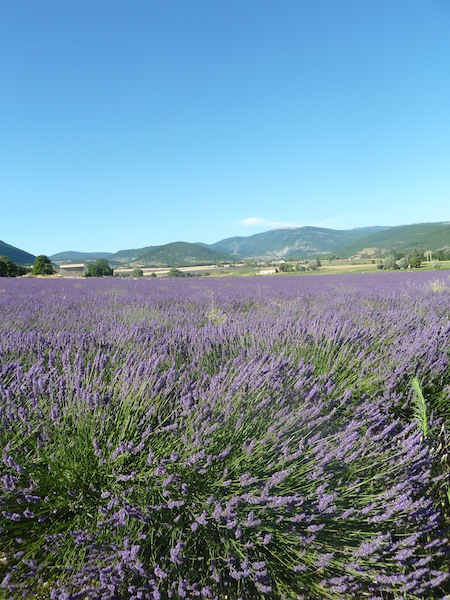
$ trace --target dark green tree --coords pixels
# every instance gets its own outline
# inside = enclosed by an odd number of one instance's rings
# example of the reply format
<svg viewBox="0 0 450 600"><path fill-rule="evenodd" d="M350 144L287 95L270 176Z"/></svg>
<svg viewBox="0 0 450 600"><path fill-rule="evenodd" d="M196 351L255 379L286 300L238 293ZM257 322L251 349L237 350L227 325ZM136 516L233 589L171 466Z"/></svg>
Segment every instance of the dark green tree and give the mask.
<svg viewBox="0 0 450 600"><path fill-rule="evenodd" d="M395 257L392 255L383 260L383 265L384 269L390 270L394 270L399 268L396 261Z"/></svg>
<svg viewBox="0 0 450 600"><path fill-rule="evenodd" d="M403 255L401 252L394 248L390 252L390 256L392 256L394 260L399 260Z"/></svg>
<svg viewBox="0 0 450 600"><path fill-rule="evenodd" d="M321 263L320 259L316 258L308 261L307 268L310 270L316 270L322 266Z"/></svg>
<svg viewBox="0 0 450 600"><path fill-rule="evenodd" d="M438 260L449 260L450 258L450 249L446 248L445 248L434 251L434 258Z"/></svg>
<svg viewBox="0 0 450 600"><path fill-rule="evenodd" d="M183 277L186 275L180 270L175 268L171 268L167 274L168 277Z"/></svg>
<svg viewBox="0 0 450 600"><path fill-rule="evenodd" d="M409 259L407 256L403 256L397 261L399 268L403 269L407 269L409 265Z"/></svg>
<svg viewBox="0 0 450 600"><path fill-rule="evenodd" d="M0 277L8 277L8 262L6 261L9 261L8 257L2 256L0 258Z"/></svg>
<svg viewBox="0 0 450 600"><path fill-rule="evenodd" d="M138 267L137 267L132 270L131 275L133 277L143 277L144 275L144 273L142 269Z"/></svg>
<svg viewBox="0 0 450 600"><path fill-rule="evenodd" d="M415 252L409 256L409 263L412 268L417 268L421 267L423 257L422 253L415 251L417 252Z"/></svg>
<svg viewBox="0 0 450 600"><path fill-rule="evenodd" d="M293 271L294 270L293 265L292 265L288 263L284 262L279 264L278 269L280 272L284 272L284 273Z"/></svg>
<svg viewBox="0 0 450 600"><path fill-rule="evenodd" d="M86 277L108 277L113 276L113 270L110 266L106 259L99 259L94 262L89 264L88 264L86 272Z"/></svg>
<svg viewBox="0 0 450 600"><path fill-rule="evenodd" d="M17 264L11 261L9 257L5 256L0 256L0 277L15 277L23 275L27 273L28 269L26 267Z"/></svg>
<svg viewBox="0 0 450 600"><path fill-rule="evenodd" d="M40 255L36 257L34 262L32 271L33 275L51 275L55 273L55 271L52 265L50 259L44 255Z"/></svg>

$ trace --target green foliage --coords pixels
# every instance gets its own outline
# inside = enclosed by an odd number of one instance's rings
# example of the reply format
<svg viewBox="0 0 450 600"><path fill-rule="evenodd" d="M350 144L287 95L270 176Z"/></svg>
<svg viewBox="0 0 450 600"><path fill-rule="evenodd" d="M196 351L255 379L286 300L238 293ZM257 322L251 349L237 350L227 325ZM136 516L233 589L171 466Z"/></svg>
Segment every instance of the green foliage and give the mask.
<svg viewBox="0 0 450 600"><path fill-rule="evenodd" d="M435 251L433 253L435 259L441 261L446 260L450 260L450 248L446 247Z"/></svg>
<svg viewBox="0 0 450 600"><path fill-rule="evenodd" d="M55 273L55 271L50 260L46 255L40 255L36 257L34 262L32 271L33 275L51 275Z"/></svg>
<svg viewBox="0 0 450 600"><path fill-rule="evenodd" d="M421 253L417 251L416 251L409 256L409 263L412 268L417 268L421 267L423 257Z"/></svg>
<svg viewBox="0 0 450 600"><path fill-rule="evenodd" d="M87 266L86 277L108 277L113 276L113 270L110 266L106 259L99 259L92 263Z"/></svg>
<svg viewBox="0 0 450 600"><path fill-rule="evenodd" d="M10 260L7 256L0 256L0 277L15 277L23 275L27 273L28 269L21 265L16 264Z"/></svg>
<svg viewBox="0 0 450 600"><path fill-rule="evenodd" d="M407 269L409 265L409 258L406 256L402 256L397 262L398 265L400 269Z"/></svg>
<svg viewBox="0 0 450 600"><path fill-rule="evenodd" d="M433 468L436 479L436 501L442 510L444 522L450 523L450 482L448 476L450 472L450 433L445 426L445 422L449 422L450 417L449 413L448 398L446 394L433 395L432 390L429 390L430 400L428 404L425 398L419 380L415 377L412 381L413 396L412 401L413 410L412 417L416 423L424 438L426 438L434 456L434 464ZM432 413L436 414L443 418L443 422L440 428L430 425L430 417Z"/></svg>
<svg viewBox="0 0 450 600"><path fill-rule="evenodd" d="M171 268L167 274L168 277L183 277L186 275L180 270L175 268Z"/></svg>
<svg viewBox="0 0 450 600"><path fill-rule="evenodd" d="M423 260L423 254L427 249L432 250L434 255L436 255L436 250L448 247L449 241L450 227L450 223L421 223L415 224L384 228L380 231L351 243L344 244L339 250L340 253L348 256L356 253L365 247L378 248L384 250L389 250L389 254L396 252L400 252L403 254L414 252L420 253ZM426 240L427 247L424 247L424 240Z"/></svg>
<svg viewBox="0 0 450 600"><path fill-rule="evenodd" d="M183 242L174 242L168 244L141 249L137 254L137 258L139 262L152 267L163 267L173 265L179 267L184 266L217 264L222 261L229 262L230 256L205 245Z"/></svg>
<svg viewBox="0 0 450 600"><path fill-rule="evenodd" d="M396 248L392 248L389 253L389 257L393 258L396 261L402 258L403 254L398 250Z"/></svg>
<svg viewBox="0 0 450 600"><path fill-rule="evenodd" d="M417 423L419 429L423 434L424 437L427 437L429 430L429 426L428 411L426 402L424 397L422 391L420 384L416 376L412 381L412 387L414 392L413 399L413 418Z"/></svg>
<svg viewBox="0 0 450 600"><path fill-rule="evenodd" d="M282 263L278 266L278 270L281 272L290 272L294 271L294 266L289 263L284 263L286 262Z"/></svg>
<svg viewBox="0 0 450 600"><path fill-rule="evenodd" d="M316 258L308 261L307 268L310 270L316 270L322 266L321 263L321 261L317 258Z"/></svg>
<svg viewBox="0 0 450 600"><path fill-rule="evenodd" d="M395 257L392 255L383 260L383 268L387 270L395 270L400 268L397 264Z"/></svg>
<svg viewBox="0 0 450 600"><path fill-rule="evenodd" d="M144 273L142 269L137 267L132 270L131 275L133 277L143 277L144 275Z"/></svg>

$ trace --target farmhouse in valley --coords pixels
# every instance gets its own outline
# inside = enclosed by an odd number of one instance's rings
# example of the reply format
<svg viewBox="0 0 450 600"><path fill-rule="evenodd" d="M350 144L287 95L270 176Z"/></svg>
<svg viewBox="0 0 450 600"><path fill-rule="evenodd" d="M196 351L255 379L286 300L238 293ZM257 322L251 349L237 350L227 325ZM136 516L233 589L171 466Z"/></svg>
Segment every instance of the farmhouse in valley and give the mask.
<svg viewBox="0 0 450 600"><path fill-rule="evenodd" d="M79 264L63 264L59 265L60 273L61 277L67 277L71 278L84 277L85 275L85 266L84 262Z"/></svg>

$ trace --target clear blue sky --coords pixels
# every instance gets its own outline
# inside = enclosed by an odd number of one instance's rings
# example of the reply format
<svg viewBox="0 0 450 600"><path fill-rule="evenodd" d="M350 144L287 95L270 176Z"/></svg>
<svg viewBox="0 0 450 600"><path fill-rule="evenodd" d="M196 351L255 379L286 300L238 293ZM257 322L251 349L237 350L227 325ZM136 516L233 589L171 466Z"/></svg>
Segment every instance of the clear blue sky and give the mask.
<svg viewBox="0 0 450 600"><path fill-rule="evenodd" d="M34 254L51 254L66 250L109 251L182 241L211 243L237 234L246 236L281 226L311 225L342 229L371 225L393 225L450 220L450 1L444 0L2 0L0 8L0 239Z"/></svg>

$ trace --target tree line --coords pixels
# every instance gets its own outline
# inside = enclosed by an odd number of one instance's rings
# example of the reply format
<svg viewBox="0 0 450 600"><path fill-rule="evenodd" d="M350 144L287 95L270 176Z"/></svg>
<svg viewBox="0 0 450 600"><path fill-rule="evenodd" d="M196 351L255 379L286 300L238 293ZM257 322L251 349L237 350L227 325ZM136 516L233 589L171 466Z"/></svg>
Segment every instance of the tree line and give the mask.
<svg viewBox="0 0 450 600"><path fill-rule="evenodd" d="M19 277L27 274L31 274L35 276L40 275L46 276L55 274L56 270L48 256L40 255L35 259L32 267L28 267L14 263L8 256L0 256L0 277ZM105 259L100 259L87 265L85 275L87 277L96 277L113 276L113 270Z"/></svg>

